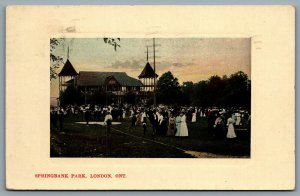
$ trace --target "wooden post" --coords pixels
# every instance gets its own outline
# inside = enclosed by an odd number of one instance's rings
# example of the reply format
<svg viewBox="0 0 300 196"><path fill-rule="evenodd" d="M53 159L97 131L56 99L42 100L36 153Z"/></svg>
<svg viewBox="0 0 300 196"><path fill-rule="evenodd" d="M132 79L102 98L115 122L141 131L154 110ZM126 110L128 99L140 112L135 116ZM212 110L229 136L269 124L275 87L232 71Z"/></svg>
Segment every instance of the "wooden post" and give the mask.
<svg viewBox="0 0 300 196"><path fill-rule="evenodd" d="M60 101L61 91L61 76L59 76L59 94L58 98ZM60 106L60 102L59 100L58 106Z"/></svg>
<svg viewBox="0 0 300 196"><path fill-rule="evenodd" d="M109 157L110 156L110 152L109 147L110 146L109 143L109 126L106 125L106 157Z"/></svg>
<svg viewBox="0 0 300 196"><path fill-rule="evenodd" d="M85 85L85 105L87 101L87 87Z"/></svg>
<svg viewBox="0 0 300 196"><path fill-rule="evenodd" d="M105 89L106 103L106 107L108 104L108 100L106 99L108 99L107 95L108 97L107 90L107 85L106 84Z"/></svg>
<svg viewBox="0 0 300 196"><path fill-rule="evenodd" d="M155 38L153 38L153 47L154 61L154 106L156 109L156 74L155 59Z"/></svg>

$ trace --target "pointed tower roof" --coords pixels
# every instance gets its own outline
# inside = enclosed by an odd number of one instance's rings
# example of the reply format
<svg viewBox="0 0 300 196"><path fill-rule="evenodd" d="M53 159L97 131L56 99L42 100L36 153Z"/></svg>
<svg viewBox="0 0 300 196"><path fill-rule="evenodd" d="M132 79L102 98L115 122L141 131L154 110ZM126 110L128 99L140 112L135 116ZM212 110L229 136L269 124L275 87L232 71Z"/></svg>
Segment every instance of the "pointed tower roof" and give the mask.
<svg viewBox="0 0 300 196"><path fill-rule="evenodd" d="M61 76L73 76L78 75L78 74L69 60L68 58L67 60L63 67L61 71L58 75Z"/></svg>
<svg viewBox="0 0 300 196"><path fill-rule="evenodd" d="M137 77L142 78L154 78L154 74L155 74L157 78L158 76L158 75L154 73L154 71L149 62L148 61L140 75Z"/></svg>

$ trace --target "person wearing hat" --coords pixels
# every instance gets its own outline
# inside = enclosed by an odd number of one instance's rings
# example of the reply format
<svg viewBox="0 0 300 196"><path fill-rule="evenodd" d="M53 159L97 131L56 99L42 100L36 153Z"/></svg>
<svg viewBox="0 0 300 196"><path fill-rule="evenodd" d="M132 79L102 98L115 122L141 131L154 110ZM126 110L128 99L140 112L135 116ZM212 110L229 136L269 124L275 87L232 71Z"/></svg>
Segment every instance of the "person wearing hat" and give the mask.
<svg viewBox="0 0 300 196"><path fill-rule="evenodd" d="M86 125L88 125L91 117L91 113L89 107L86 107L85 110L85 117Z"/></svg>
<svg viewBox="0 0 300 196"><path fill-rule="evenodd" d="M158 112L157 121L158 121L157 132L158 135L163 135L163 127L164 129L163 124L163 116L161 111Z"/></svg>
<svg viewBox="0 0 300 196"><path fill-rule="evenodd" d="M188 135L188 130L186 122L186 116L184 112L181 112L181 116L180 114L181 118L180 130L180 134L179 136L183 137L187 137Z"/></svg>
<svg viewBox="0 0 300 196"><path fill-rule="evenodd" d="M51 130L53 130L57 129L57 120L58 118L57 111L56 109L52 107L50 111L50 121L51 125L50 123Z"/></svg>
<svg viewBox="0 0 300 196"><path fill-rule="evenodd" d="M169 125L168 128L167 136L174 136L175 134L176 125L175 120L175 116L174 118L173 113L170 113L170 116L168 122Z"/></svg>
<svg viewBox="0 0 300 196"><path fill-rule="evenodd" d="M122 112L122 119L125 119L126 117L126 111L123 107Z"/></svg>
<svg viewBox="0 0 300 196"><path fill-rule="evenodd" d="M234 114L232 114L232 116L227 119L227 127L228 125L227 133L226 137L230 139L236 138L237 137L235 132L234 125L235 121L234 118Z"/></svg>
<svg viewBox="0 0 300 196"><path fill-rule="evenodd" d="M236 118L235 125L241 125L241 115L240 111L239 111L235 113Z"/></svg>
<svg viewBox="0 0 300 196"><path fill-rule="evenodd" d="M157 119L156 110L151 110L149 111L148 112L149 120L152 126L152 131L154 136L156 133L157 123Z"/></svg>
<svg viewBox="0 0 300 196"><path fill-rule="evenodd" d="M138 110L137 109L136 122L136 126L140 126L142 122L142 115L140 111Z"/></svg>
<svg viewBox="0 0 300 196"><path fill-rule="evenodd" d="M57 112L59 124L59 130L62 131L63 129L63 123L64 113L64 109L61 107L59 107Z"/></svg>
<svg viewBox="0 0 300 196"><path fill-rule="evenodd" d="M109 129L112 124L112 121L113 119L111 114L109 113L111 112L107 112L107 113L104 120L104 124L106 124Z"/></svg>
<svg viewBox="0 0 300 196"><path fill-rule="evenodd" d="M167 114L168 113L164 112L160 115L162 116L161 129L161 134L162 136L166 136L168 131L168 121Z"/></svg>
<svg viewBox="0 0 300 196"><path fill-rule="evenodd" d="M181 125L181 115L179 114L178 113L175 119L176 127L176 132L175 136L181 136L181 129L180 131Z"/></svg>
<svg viewBox="0 0 300 196"><path fill-rule="evenodd" d="M219 137L218 138L222 137L223 131L223 126L224 128L223 123L224 125L223 121L222 116L219 112L217 115L216 121L215 119L214 130L215 136Z"/></svg>
<svg viewBox="0 0 300 196"><path fill-rule="evenodd" d="M142 120L143 132L145 136L147 129L146 131L147 127L147 119L146 115L142 115Z"/></svg>
<svg viewBox="0 0 300 196"><path fill-rule="evenodd" d="M192 114L192 118L191 122L194 123L196 122L196 118L197 110L195 108L194 111Z"/></svg>
<svg viewBox="0 0 300 196"><path fill-rule="evenodd" d="M131 125L130 129L134 128L135 130L136 126L136 123L137 119L135 114L133 110L133 112L131 116Z"/></svg>

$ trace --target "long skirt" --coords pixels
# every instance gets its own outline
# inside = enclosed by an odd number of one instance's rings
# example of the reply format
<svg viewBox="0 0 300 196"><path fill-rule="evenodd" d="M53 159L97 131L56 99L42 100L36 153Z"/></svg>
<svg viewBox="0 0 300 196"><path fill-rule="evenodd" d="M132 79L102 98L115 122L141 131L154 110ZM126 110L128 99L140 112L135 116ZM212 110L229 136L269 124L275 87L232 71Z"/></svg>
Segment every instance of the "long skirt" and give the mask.
<svg viewBox="0 0 300 196"><path fill-rule="evenodd" d="M188 131L187 124L184 122L181 123L180 131L180 135L178 136L186 137L184 136L188 136Z"/></svg>
<svg viewBox="0 0 300 196"><path fill-rule="evenodd" d="M170 124L168 128L167 136L174 136L175 134L175 128L176 128L175 124Z"/></svg>
<svg viewBox="0 0 300 196"><path fill-rule="evenodd" d="M195 122L196 122L196 115L195 112L192 116L192 120L190 121Z"/></svg>
<svg viewBox="0 0 300 196"><path fill-rule="evenodd" d="M227 135L226 137L229 138L234 138L238 137L236 136L233 124L229 124L228 126L228 130Z"/></svg>

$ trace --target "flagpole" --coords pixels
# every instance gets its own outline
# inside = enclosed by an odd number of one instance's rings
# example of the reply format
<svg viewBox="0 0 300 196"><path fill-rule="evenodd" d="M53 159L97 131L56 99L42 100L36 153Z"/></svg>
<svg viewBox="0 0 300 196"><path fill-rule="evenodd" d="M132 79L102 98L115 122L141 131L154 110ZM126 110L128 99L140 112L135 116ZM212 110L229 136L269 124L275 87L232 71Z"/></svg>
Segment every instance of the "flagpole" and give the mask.
<svg viewBox="0 0 300 196"><path fill-rule="evenodd" d="M155 58L155 38L153 38L153 48L154 62L154 106L156 109L156 73Z"/></svg>
<svg viewBox="0 0 300 196"><path fill-rule="evenodd" d="M149 62L148 57L148 45L147 48L147 62Z"/></svg>

